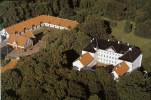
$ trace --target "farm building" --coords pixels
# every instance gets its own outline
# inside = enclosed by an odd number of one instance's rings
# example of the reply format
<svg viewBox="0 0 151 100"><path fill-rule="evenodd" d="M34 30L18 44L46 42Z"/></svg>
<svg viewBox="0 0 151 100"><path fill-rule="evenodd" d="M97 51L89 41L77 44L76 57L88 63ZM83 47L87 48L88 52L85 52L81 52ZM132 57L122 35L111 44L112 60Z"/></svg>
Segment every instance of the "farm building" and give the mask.
<svg viewBox="0 0 151 100"><path fill-rule="evenodd" d="M5 28L0 31L0 43L4 41L7 41L8 44L17 47L15 46L16 44L19 46L16 46L19 48L23 48L23 44L24 45L26 46L24 47L29 47L28 46L29 40L31 44L31 39L29 38L34 38L34 34L33 36L32 32L41 27L46 27L59 29L64 30L62 29L67 30L69 30L74 28L77 27L78 23L78 22L66 19L64 19L56 17L50 16L43 15L33 18L30 19L16 24L9 27ZM23 39L23 41L20 41L19 37ZM20 45L20 42L21 42L22 46L18 45L19 43ZM24 41L25 43L22 44L22 43ZM13 39L13 43L12 41ZM23 38L24 36L24 39Z"/></svg>

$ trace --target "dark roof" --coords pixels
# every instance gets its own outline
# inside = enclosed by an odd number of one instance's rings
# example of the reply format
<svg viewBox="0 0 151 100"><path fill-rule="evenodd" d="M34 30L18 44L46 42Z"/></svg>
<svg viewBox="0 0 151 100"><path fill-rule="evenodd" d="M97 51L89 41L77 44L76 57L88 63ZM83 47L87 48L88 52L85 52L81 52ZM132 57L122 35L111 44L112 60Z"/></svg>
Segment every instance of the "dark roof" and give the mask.
<svg viewBox="0 0 151 100"><path fill-rule="evenodd" d="M83 49L84 51L95 52L94 47L95 47L99 46L97 47L104 50L111 47L114 48L115 52L122 54L123 54L128 50L130 46L125 45L127 44L119 43L118 45L118 41L108 41L103 39L99 39L97 40L93 40L87 47Z"/></svg>
<svg viewBox="0 0 151 100"><path fill-rule="evenodd" d="M141 55L141 51L140 48L133 46L125 44L127 43L123 43L120 41L121 42L108 40L101 39L97 39L99 40L95 40L91 41L91 42L88 46L83 49L85 51L91 52L93 53L95 52L94 48L97 47L100 49L104 49L103 50L110 48L114 48L112 49L115 50L116 53L125 54L121 57L119 58L122 60L129 61L131 62L135 60L139 55L140 53ZM129 48L133 48L132 49L130 52Z"/></svg>
<svg viewBox="0 0 151 100"><path fill-rule="evenodd" d="M94 53L96 52L94 49L95 46L96 48L96 43L92 42L82 50Z"/></svg>
<svg viewBox="0 0 151 100"><path fill-rule="evenodd" d="M127 61L132 62L141 54L141 52L140 48L136 47L133 47L132 50L130 50L125 54L121 57L119 59Z"/></svg>
<svg viewBox="0 0 151 100"><path fill-rule="evenodd" d="M122 54L123 54L128 50L130 46L126 45L128 44L118 43L118 41L111 41L105 40L101 39L103 40L98 40L98 46L99 48L104 50L110 48L110 47L114 48L115 52Z"/></svg>

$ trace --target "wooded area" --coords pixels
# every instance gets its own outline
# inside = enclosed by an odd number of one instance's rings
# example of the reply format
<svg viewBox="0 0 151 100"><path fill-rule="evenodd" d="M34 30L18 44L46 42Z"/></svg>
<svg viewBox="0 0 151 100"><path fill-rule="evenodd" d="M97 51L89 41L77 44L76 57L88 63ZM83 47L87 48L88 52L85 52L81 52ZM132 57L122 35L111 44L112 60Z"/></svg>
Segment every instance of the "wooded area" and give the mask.
<svg viewBox="0 0 151 100"><path fill-rule="evenodd" d="M146 38L150 38L151 34L150 23L151 25L151 1L149 0L26 0L10 1L2 0L0 3L0 8L2 8L0 11L0 27L6 27L19 22L42 14L56 16L64 18L76 20L81 23L77 29L70 31L61 31L57 30L52 32L43 32L48 35L46 42L40 52L36 54L22 58L16 68L1 75L2 89L2 100L61 100L126 100L150 100L151 96L151 78L145 79L142 74L142 73L136 70L132 74L122 77L118 83L114 82L111 76L105 68L99 68L94 71L83 71L79 72L72 69L72 62L80 55L81 51L90 41L91 37L108 38L113 40L116 39L112 34L112 30L111 26L116 26L116 21L127 20L125 24L125 31L129 33L134 26L129 22L135 22L136 24L135 34ZM109 20L103 20L106 18L113 20L111 23Z"/></svg>

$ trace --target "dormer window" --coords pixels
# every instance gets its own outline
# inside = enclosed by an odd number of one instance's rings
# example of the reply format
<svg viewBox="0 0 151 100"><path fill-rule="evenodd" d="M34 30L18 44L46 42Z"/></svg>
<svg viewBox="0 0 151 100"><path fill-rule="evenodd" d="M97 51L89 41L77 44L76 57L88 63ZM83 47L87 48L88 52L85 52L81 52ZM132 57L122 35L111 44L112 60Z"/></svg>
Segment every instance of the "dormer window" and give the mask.
<svg viewBox="0 0 151 100"><path fill-rule="evenodd" d="M15 35L19 34L17 33L19 32L15 31Z"/></svg>
<svg viewBox="0 0 151 100"><path fill-rule="evenodd" d="M25 26L24 30L24 34L26 32L27 28Z"/></svg>
<svg viewBox="0 0 151 100"><path fill-rule="evenodd" d="M40 26L42 26L43 22L40 22Z"/></svg>
<svg viewBox="0 0 151 100"><path fill-rule="evenodd" d="M35 25L32 25L32 29L34 30L35 29Z"/></svg>

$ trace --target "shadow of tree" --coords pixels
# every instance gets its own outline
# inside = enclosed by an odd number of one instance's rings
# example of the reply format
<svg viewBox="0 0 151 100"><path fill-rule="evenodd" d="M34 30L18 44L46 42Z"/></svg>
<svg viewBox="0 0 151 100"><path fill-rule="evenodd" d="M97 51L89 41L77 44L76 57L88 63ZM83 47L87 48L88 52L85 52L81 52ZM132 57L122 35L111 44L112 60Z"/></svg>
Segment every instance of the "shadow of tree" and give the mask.
<svg viewBox="0 0 151 100"><path fill-rule="evenodd" d="M72 62L79 57L79 54L73 49L69 49L71 50L67 50L62 53L62 54L66 56L67 63L65 64L63 64L63 66L70 67L71 69L72 65Z"/></svg>
<svg viewBox="0 0 151 100"><path fill-rule="evenodd" d="M32 38L33 44L34 46L37 42L38 44L39 39L40 41L44 35L43 32L39 32L41 33L35 34L35 38Z"/></svg>
<svg viewBox="0 0 151 100"><path fill-rule="evenodd" d="M6 46L2 47L0 51L1 53L0 58L2 59L6 58L4 57L7 56L7 54L11 52L13 49L13 48L9 46Z"/></svg>

